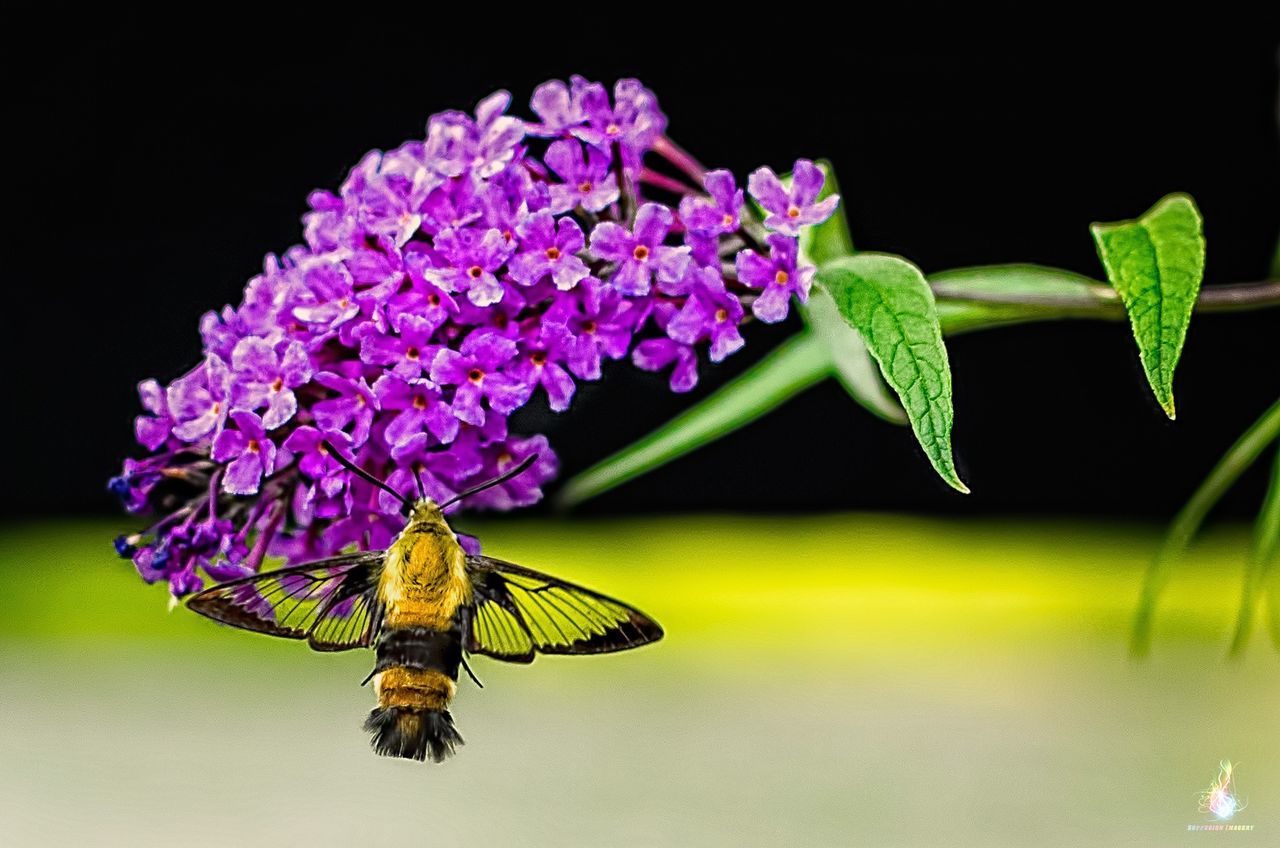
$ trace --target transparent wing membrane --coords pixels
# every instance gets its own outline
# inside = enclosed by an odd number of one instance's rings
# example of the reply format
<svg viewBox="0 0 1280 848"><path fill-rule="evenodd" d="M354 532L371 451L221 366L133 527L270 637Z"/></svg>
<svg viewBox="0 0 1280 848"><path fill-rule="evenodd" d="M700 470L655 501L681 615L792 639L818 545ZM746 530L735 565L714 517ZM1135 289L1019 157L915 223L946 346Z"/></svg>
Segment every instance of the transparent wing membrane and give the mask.
<svg viewBox="0 0 1280 848"><path fill-rule="evenodd" d="M472 556L467 560L475 589L476 603L468 634L467 650L514 662L531 662L535 654L584 654L620 651L657 641L663 634L661 627L645 614L615 599L538 572L488 557Z"/></svg>
<svg viewBox="0 0 1280 848"><path fill-rule="evenodd" d="M338 651L372 645L381 626L382 610L376 599L376 587L384 558L383 552L372 551L349 554L228 582L199 593L188 600L188 606L194 611L219 622L244 629L290 639L305 639L317 651Z"/></svg>

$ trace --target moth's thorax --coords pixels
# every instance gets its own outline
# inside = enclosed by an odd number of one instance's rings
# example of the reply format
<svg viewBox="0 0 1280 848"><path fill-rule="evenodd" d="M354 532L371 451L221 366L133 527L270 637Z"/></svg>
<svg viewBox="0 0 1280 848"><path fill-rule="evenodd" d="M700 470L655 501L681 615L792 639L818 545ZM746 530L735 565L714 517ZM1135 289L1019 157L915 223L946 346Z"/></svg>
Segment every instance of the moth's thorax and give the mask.
<svg viewBox="0 0 1280 848"><path fill-rule="evenodd" d="M448 628L458 608L471 601L471 586L465 570L465 554L436 504L428 499L416 503L405 529L390 546L379 587L380 598L385 606L385 627L415 626L441 630Z"/></svg>

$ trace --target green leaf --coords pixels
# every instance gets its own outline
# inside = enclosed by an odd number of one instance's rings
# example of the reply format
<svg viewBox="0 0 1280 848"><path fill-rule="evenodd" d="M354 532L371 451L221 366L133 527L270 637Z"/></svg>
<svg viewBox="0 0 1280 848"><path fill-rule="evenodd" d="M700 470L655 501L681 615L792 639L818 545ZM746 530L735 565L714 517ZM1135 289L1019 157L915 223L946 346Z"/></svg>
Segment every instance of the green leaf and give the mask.
<svg viewBox="0 0 1280 848"><path fill-rule="evenodd" d="M694 406L656 430L568 481L556 499L561 506L572 506L607 491L711 442L755 420L828 375L829 367L826 350L811 333L802 333L787 340L752 367Z"/></svg>
<svg viewBox="0 0 1280 848"><path fill-rule="evenodd" d="M1277 401L1239 437L1223 456L1173 520L1160 549L1149 565L1145 573L1131 641L1131 650L1136 655L1145 655L1149 650L1157 602L1168 582L1174 564L1181 558L1210 511L1239 477L1258 457L1268 445L1280 438L1280 401Z"/></svg>
<svg viewBox="0 0 1280 848"><path fill-rule="evenodd" d="M862 337L841 316L830 294L822 287L814 287L802 311L812 333L822 344L829 360L831 372L856 401L877 416L892 423L903 425L908 424L908 418L901 406L888 390L878 367Z"/></svg>
<svg viewBox="0 0 1280 848"><path fill-rule="evenodd" d="M939 475L960 492L969 491L956 472L951 450L951 433L953 418L951 382L949 364L932 293L920 269L901 257L875 253L861 253L826 263L818 270L817 282L830 293L841 316L862 336L890 386L897 392L919 442Z"/></svg>
<svg viewBox="0 0 1280 848"><path fill-rule="evenodd" d="M800 235L800 254L815 265L820 266L835 259L853 254L855 250L845 210L843 199L832 216L820 224L802 229ZM815 163L824 174L826 179L817 199L821 200L839 192L839 186L832 164L826 160L820 160ZM782 179L786 185L790 186L790 174Z"/></svg>
<svg viewBox="0 0 1280 848"><path fill-rule="evenodd" d="M1164 198L1137 220L1106 224L1093 224L1091 230L1109 281L1121 296L1130 320L1148 382L1167 416L1174 419L1173 378L1204 272L1205 248L1201 216L1190 196L1175 193Z"/></svg>

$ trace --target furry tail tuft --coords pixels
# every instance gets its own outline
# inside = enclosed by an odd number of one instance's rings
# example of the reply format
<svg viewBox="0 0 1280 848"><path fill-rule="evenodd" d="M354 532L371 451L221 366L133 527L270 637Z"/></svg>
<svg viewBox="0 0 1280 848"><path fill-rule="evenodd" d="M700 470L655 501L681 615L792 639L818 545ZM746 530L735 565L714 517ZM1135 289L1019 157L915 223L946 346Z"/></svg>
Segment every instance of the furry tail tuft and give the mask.
<svg viewBox="0 0 1280 848"><path fill-rule="evenodd" d="M407 758L424 762L428 757L435 762L441 762L454 753L457 746L464 744L448 710L424 710L401 707L381 708L372 711L364 723L364 729L374 735L370 744L379 755Z"/></svg>

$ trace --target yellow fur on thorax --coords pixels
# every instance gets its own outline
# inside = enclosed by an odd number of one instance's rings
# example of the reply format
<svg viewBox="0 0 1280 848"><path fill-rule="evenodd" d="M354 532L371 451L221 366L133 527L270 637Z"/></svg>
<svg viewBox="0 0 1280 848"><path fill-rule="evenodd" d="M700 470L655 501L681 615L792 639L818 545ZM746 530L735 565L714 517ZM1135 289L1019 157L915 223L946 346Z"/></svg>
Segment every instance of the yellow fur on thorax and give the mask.
<svg viewBox="0 0 1280 848"><path fill-rule="evenodd" d="M433 502L425 501L420 503L407 527L389 548L378 591L385 610L383 626L387 628L418 627L441 631L449 628L459 607L471 601L472 589L465 568L465 553Z"/></svg>
<svg viewBox="0 0 1280 848"><path fill-rule="evenodd" d="M385 708L403 708L435 710L446 710L456 691L456 683L440 671L405 668L389 668L375 675L374 684L379 706Z"/></svg>

